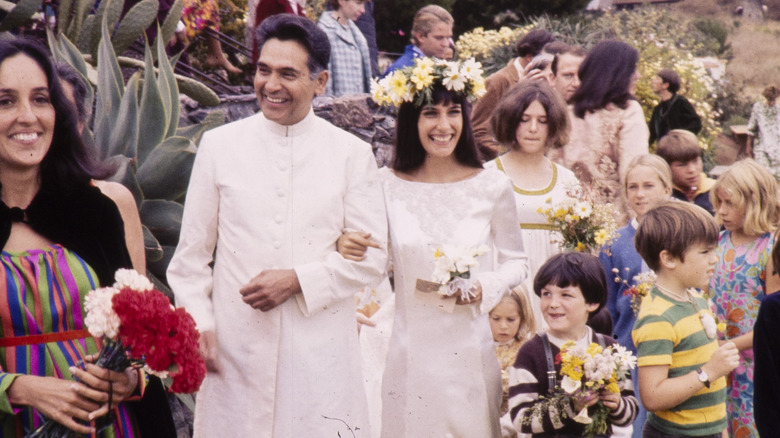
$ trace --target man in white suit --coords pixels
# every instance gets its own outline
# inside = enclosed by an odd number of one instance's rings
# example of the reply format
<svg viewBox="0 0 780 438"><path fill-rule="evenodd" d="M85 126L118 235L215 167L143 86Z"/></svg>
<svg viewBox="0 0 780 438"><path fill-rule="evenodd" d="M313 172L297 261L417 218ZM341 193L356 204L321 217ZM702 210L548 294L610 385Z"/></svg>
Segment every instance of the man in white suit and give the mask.
<svg viewBox="0 0 780 438"><path fill-rule="evenodd" d="M180 241L167 274L177 302L193 315L201 332L201 351L206 358L209 372L198 395L195 416L195 437L285 437L368 436L369 432L355 320L355 291L378 282L386 265L386 249L370 249L363 262L347 261L336 252L336 241L345 228L365 230L380 240L387 238L386 219L375 159L368 144L313 115L311 101L325 90L330 49L327 37L311 20L283 13L266 19L257 30L260 51L254 83L261 113L205 133L196 157L185 206Z"/></svg>

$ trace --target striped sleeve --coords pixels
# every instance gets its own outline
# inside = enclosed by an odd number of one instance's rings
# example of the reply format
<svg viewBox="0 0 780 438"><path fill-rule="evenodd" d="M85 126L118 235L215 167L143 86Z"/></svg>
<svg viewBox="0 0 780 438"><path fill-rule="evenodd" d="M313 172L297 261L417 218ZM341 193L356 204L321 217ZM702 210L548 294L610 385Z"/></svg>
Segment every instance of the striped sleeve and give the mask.
<svg viewBox="0 0 780 438"><path fill-rule="evenodd" d="M521 348L514 366L508 369L509 379L508 402L510 416L517 431L524 434L553 433L566 425L561 421L562 413L553 408L546 410L534 410L535 406L540 402L540 394L547 394L547 381L540 382L537 376L546 376L546 365L536 359L544 360L545 355L541 340L538 335ZM565 407L565 415L569 418L573 418L576 414L568 402Z"/></svg>

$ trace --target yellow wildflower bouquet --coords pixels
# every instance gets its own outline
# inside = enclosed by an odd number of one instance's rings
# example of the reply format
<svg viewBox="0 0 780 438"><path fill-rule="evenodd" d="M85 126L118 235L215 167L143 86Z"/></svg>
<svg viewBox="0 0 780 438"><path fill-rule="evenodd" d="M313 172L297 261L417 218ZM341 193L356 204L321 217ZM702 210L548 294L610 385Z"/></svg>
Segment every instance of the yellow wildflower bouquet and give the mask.
<svg viewBox="0 0 780 438"><path fill-rule="evenodd" d="M526 420L531 422L533 417L541 418L548 412L557 412L561 420L567 418L567 406L573 406L573 400L585 400L602 391L620 394L621 384L626 381L631 369L635 368L637 359L631 352L619 344L603 347L596 343L592 343L586 348L578 345L573 341L568 341L561 346L560 352L555 359L556 364L560 364L560 386L556 383L556 387L550 396L539 398L543 401L534 405L531 417ZM584 407L572 420L585 425L585 436L589 437L606 434L609 430L608 420L609 408L599 401L589 409Z"/></svg>
<svg viewBox="0 0 780 438"><path fill-rule="evenodd" d="M433 88L438 85L456 93L462 94L472 101L485 94L485 87L482 68L481 64L473 59L462 61L449 61L426 57L417 57L414 65L399 69L379 80L374 79L371 88L372 97L377 104L398 106L405 102L411 102L418 106L433 104Z"/></svg>
<svg viewBox="0 0 780 438"><path fill-rule="evenodd" d="M586 349L577 346L575 342L569 341L562 346L558 357L561 365L561 387L567 397L574 398L578 397L586 398L603 390L613 393L620 393L620 387L619 383L625 381L630 372L636 365L636 357L624 347L618 344L602 348L598 343L591 343ZM586 425L585 434L589 437L607 433L608 429L607 418L610 410L599 400L592 408L592 416L588 416L588 408L583 408L573 420Z"/></svg>
<svg viewBox="0 0 780 438"><path fill-rule="evenodd" d="M561 233L558 243L564 251L574 251L595 253L603 246L611 243L617 236L617 223L615 218L619 215L616 209L611 203L603 204L597 204L591 201L591 197L582 189L577 187L567 191L568 197L556 204L546 208L540 207L537 212L544 215L550 225ZM548 204L551 204L551 199L547 199Z"/></svg>

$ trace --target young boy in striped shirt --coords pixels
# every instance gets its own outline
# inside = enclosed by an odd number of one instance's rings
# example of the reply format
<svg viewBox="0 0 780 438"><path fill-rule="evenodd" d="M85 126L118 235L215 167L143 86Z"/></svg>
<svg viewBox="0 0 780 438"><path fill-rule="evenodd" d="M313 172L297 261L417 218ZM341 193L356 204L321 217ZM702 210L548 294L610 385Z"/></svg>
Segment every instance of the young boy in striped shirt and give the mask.
<svg viewBox="0 0 780 438"><path fill-rule="evenodd" d="M714 252L718 239L718 226L710 214L696 205L680 202L669 202L650 210L640 223L635 236L636 249L648 265L657 275L656 283L648 295L643 298L632 336L638 352L638 385L641 399L649 414L643 433L644 438L706 437L720 438L726 426L726 375L738 365L739 359L737 349L731 341L719 346L716 334L716 323L706 300L697 289L706 288L718 259Z"/></svg>

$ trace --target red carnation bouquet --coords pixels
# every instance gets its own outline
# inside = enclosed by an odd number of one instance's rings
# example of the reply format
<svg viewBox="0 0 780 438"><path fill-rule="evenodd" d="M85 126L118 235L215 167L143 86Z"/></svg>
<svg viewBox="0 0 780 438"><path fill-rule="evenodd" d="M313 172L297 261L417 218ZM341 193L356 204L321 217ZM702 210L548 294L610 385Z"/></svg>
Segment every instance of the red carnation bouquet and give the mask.
<svg viewBox="0 0 780 438"><path fill-rule="evenodd" d="M178 393L191 393L197 391L206 375L205 363L198 350L199 335L192 317L182 308L174 308L167 297L153 286L147 278L133 270L119 269L115 275L116 283L111 287L100 288L89 292L85 299L85 325L94 338L101 339L103 345L95 364L112 371L123 371L129 367L143 367L146 372L162 378L172 377L171 391ZM35 438L64 437L76 436L74 432L53 421L48 421L30 436ZM111 424L111 418L96 419L97 431Z"/></svg>

